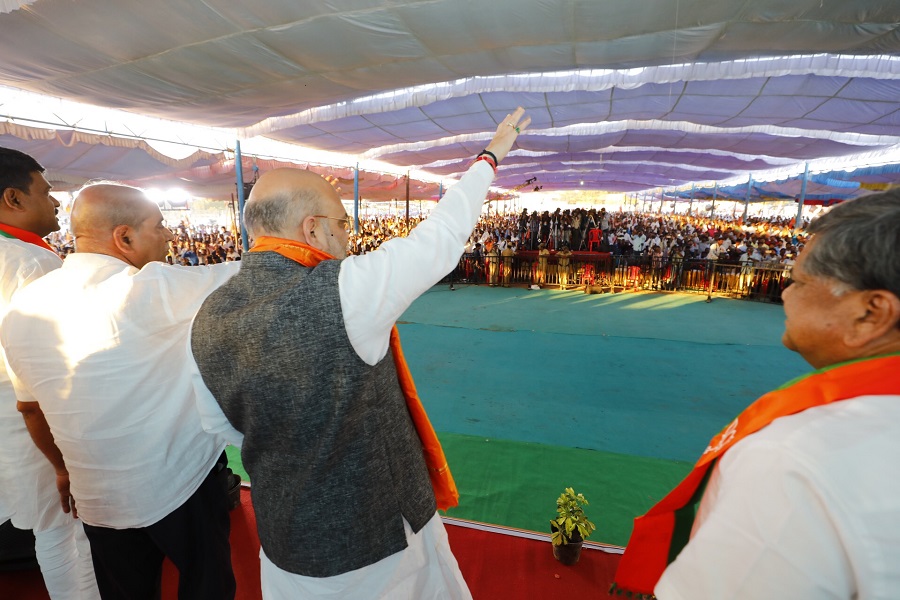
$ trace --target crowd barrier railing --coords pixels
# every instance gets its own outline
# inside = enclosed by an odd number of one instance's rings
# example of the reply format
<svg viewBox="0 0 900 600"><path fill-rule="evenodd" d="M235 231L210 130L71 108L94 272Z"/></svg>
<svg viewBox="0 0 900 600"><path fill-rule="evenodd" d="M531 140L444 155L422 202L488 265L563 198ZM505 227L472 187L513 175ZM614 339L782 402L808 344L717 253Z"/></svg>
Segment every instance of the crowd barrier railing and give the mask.
<svg viewBox="0 0 900 600"><path fill-rule="evenodd" d="M570 255L567 266L556 253L541 258L536 251L521 251L508 257L490 255L478 257L471 253L464 254L453 272L444 279L445 283L469 283L493 285L543 285L564 287L568 289L582 288L587 292L618 292L629 290L681 291L705 294L709 300L715 295L766 302L780 303L782 292L790 277L790 266L767 263L760 264L705 260L677 259L640 255L616 255L598 252L578 252Z"/></svg>

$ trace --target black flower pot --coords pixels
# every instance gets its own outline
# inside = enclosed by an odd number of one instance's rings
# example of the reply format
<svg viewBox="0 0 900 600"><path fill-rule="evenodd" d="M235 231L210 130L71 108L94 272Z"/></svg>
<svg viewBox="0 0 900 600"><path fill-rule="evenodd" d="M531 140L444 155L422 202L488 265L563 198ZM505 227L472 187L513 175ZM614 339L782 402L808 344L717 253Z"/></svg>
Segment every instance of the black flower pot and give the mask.
<svg viewBox="0 0 900 600"><path fill-rule="evenodd" d="M553 549L553 554L556 559L564 565L570 566L576 564L579 560L583 544L583 540L577 528L573 533L571 540L567 543L559 545L552 545ZM551 531L556 531L557 527L551 523Z"/></svg>

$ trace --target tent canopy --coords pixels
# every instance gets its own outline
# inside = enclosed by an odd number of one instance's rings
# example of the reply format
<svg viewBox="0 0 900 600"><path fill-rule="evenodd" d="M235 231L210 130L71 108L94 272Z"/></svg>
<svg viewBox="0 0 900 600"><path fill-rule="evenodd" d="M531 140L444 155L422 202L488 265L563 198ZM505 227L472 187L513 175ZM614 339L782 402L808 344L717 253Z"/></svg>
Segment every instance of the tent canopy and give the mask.
<svg viewBox="0 0 900 600"><path fill-rule="evenodd" d="M330 0L326 2L204 0L200 1L44 0L0 4L0 85L104 107L229 130L240 140L261 136L326 151L347 153L449 178L458 176L485 144L502 118L520 104L534 120L498 174L497 185L512 189L535 175L544 190L591 189L628 192L719 180L726 186L765 169L792 168L794 177L804 162L869 155L873 162L900 161L900 8L895 0L754 0L497 0L487 3L464 0ZM158 175L160 161L149 154L129 161L130 181ZM168 173L213 169L210 156L197 156L190 165L166 165ZM71 168L48 153L36 155L64 179ZM104 173L109 161L98 155L90 160Z"/></svg>

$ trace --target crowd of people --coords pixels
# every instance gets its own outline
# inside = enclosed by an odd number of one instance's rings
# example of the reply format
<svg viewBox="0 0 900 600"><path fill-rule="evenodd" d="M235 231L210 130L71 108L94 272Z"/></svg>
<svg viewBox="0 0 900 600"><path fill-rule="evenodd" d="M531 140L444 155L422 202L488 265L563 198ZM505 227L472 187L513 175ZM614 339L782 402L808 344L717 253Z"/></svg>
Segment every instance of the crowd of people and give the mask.
<svg viewBox="0 0 900 600"><path fill-rule="evenodd" d="M167 228L160 210L139 188L109 183L86 186L74 201L71 223L74 251L62 260L44 238L59 229L58 208L40 164L20 152L0 148L0 345L0 519L35 531L42 571L52 598L157 599L164 556L179 570L179 598L230 600L237 589L230 558L225 444L238 445L251 480L259 535L262 595L266 600L315 597L472 599L436 510L457 505L459 495L443 451L416 391L395 326L401 314L454 266L467 243L495 255L517 246L571 260L570 248L604 235L607 248L625 253L673 253L715 260L734 251L794 254L804 246L784 295L784 345L802 356L816 371L761 397L711 440L687 478L636 523L612 586L619 594L679 598L889 598L895 594L900 562L900 482L892 456L900 454L900 265L896 248L900 219L900 192L890 192L840 204L797 236L787 222L745 223L588 210L565 218L478 216L499 164L530 121L521 108L503 119L490 143L413 236L399 219L380 219L358 238L359 255L348 255L353 224L332 185L308 170L278 169L262 174L247 201L245 219L254 248L240 257L238 240L225 229Z"/></svg>
<svg viewBox="0 0 900 600"><path fill-rule="evenodd" d="M552 212L523 211L519 214L482 214L465 247L464 253L486 256L495 246L499 255L509 246L514 252L547 250L556 253L565 246L572 251L602 251L618 256L645 256L675 259L704 259L734 262L793 264L806 241L805 222L795 229L794 219L753 217L747 219L678 214L663 214L593 208L557 209ZM189 219L180 219L177 225L168 224L174 238L166 262L188 266L205 265L240 260L242 249L239 233L235 232L233 224L192 224ZM388 214L359 218L359 231L351 233L348 244L348 254L362 255L375 250L388 240L405 236L427 216L419 214L408 217ZM47 236L48 242L62 258L74 251L73 237L66 227Z"/></svg>
<svg viewBox="0 0 900 600"><path fill-rule="evenodd" d="M510 245L521 251L558 250L565 247L573 251L600 251L622 256L658 256L673 259L700 259L792 264L807 238L802 227L795 229L791 220L780 218L742 220L672 214L668 215L634 212L576 208L542 213L524 211L519 215L493 215L482 219L469 241L466 252L472 252L478 243L484 253L496 244L501 250Z"/></svg>
<svg viewBox="0 0 900 600"><path fill-rule="evenodd" d="M206 227L202 225L194 228L182 220L177 227L171 228L173 237L169 253L166 258L168 263L186 266L209 265L240 260L242 252L240 236L222 226L218 227L214 226Z"/></svg>

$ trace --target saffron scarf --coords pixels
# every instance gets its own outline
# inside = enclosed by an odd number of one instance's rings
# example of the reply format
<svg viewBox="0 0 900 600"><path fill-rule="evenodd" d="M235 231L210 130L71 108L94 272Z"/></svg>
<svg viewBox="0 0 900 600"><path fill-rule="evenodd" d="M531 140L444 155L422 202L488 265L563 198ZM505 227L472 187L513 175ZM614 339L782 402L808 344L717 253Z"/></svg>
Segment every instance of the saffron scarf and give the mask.
<svg viewBox="0 0 900 600"><path fill-rule="evenodd" d="M17 239L43 248L56 254L56 251L43 239L35 233L6 224L0 223L0 237L4 237L12 239Z"/></svg>
<svg viewBox="0 0 900 600"><path fill-rule="evenodd" d="M422 445L429 476L439 509L446 510L458 505L459 494L440 443L417 393L414 382L402 352L398 331L395 325L390 333L390 347L396 368L399 383L407 404L408 410ZM297 241L275 237L261 236L249 252L274 252L308 267L313 267L323 260L335 259L327 253Z"/></svg>
<svg viewBox="0 0 900 600"><path fill-rule="evenodd" d="M689 540L695 513L694 506L699 501L714 462L738 441L764 428L778 418L830 403L867 395L900 395L900 355L889 355L843 363L818 370L794 380L756 400L722 431L713 438L693 469L679 485L644 515L635 519L633 530L609 592L633 597L655 598L652 591L668 565L673 562Z"/></svg>

